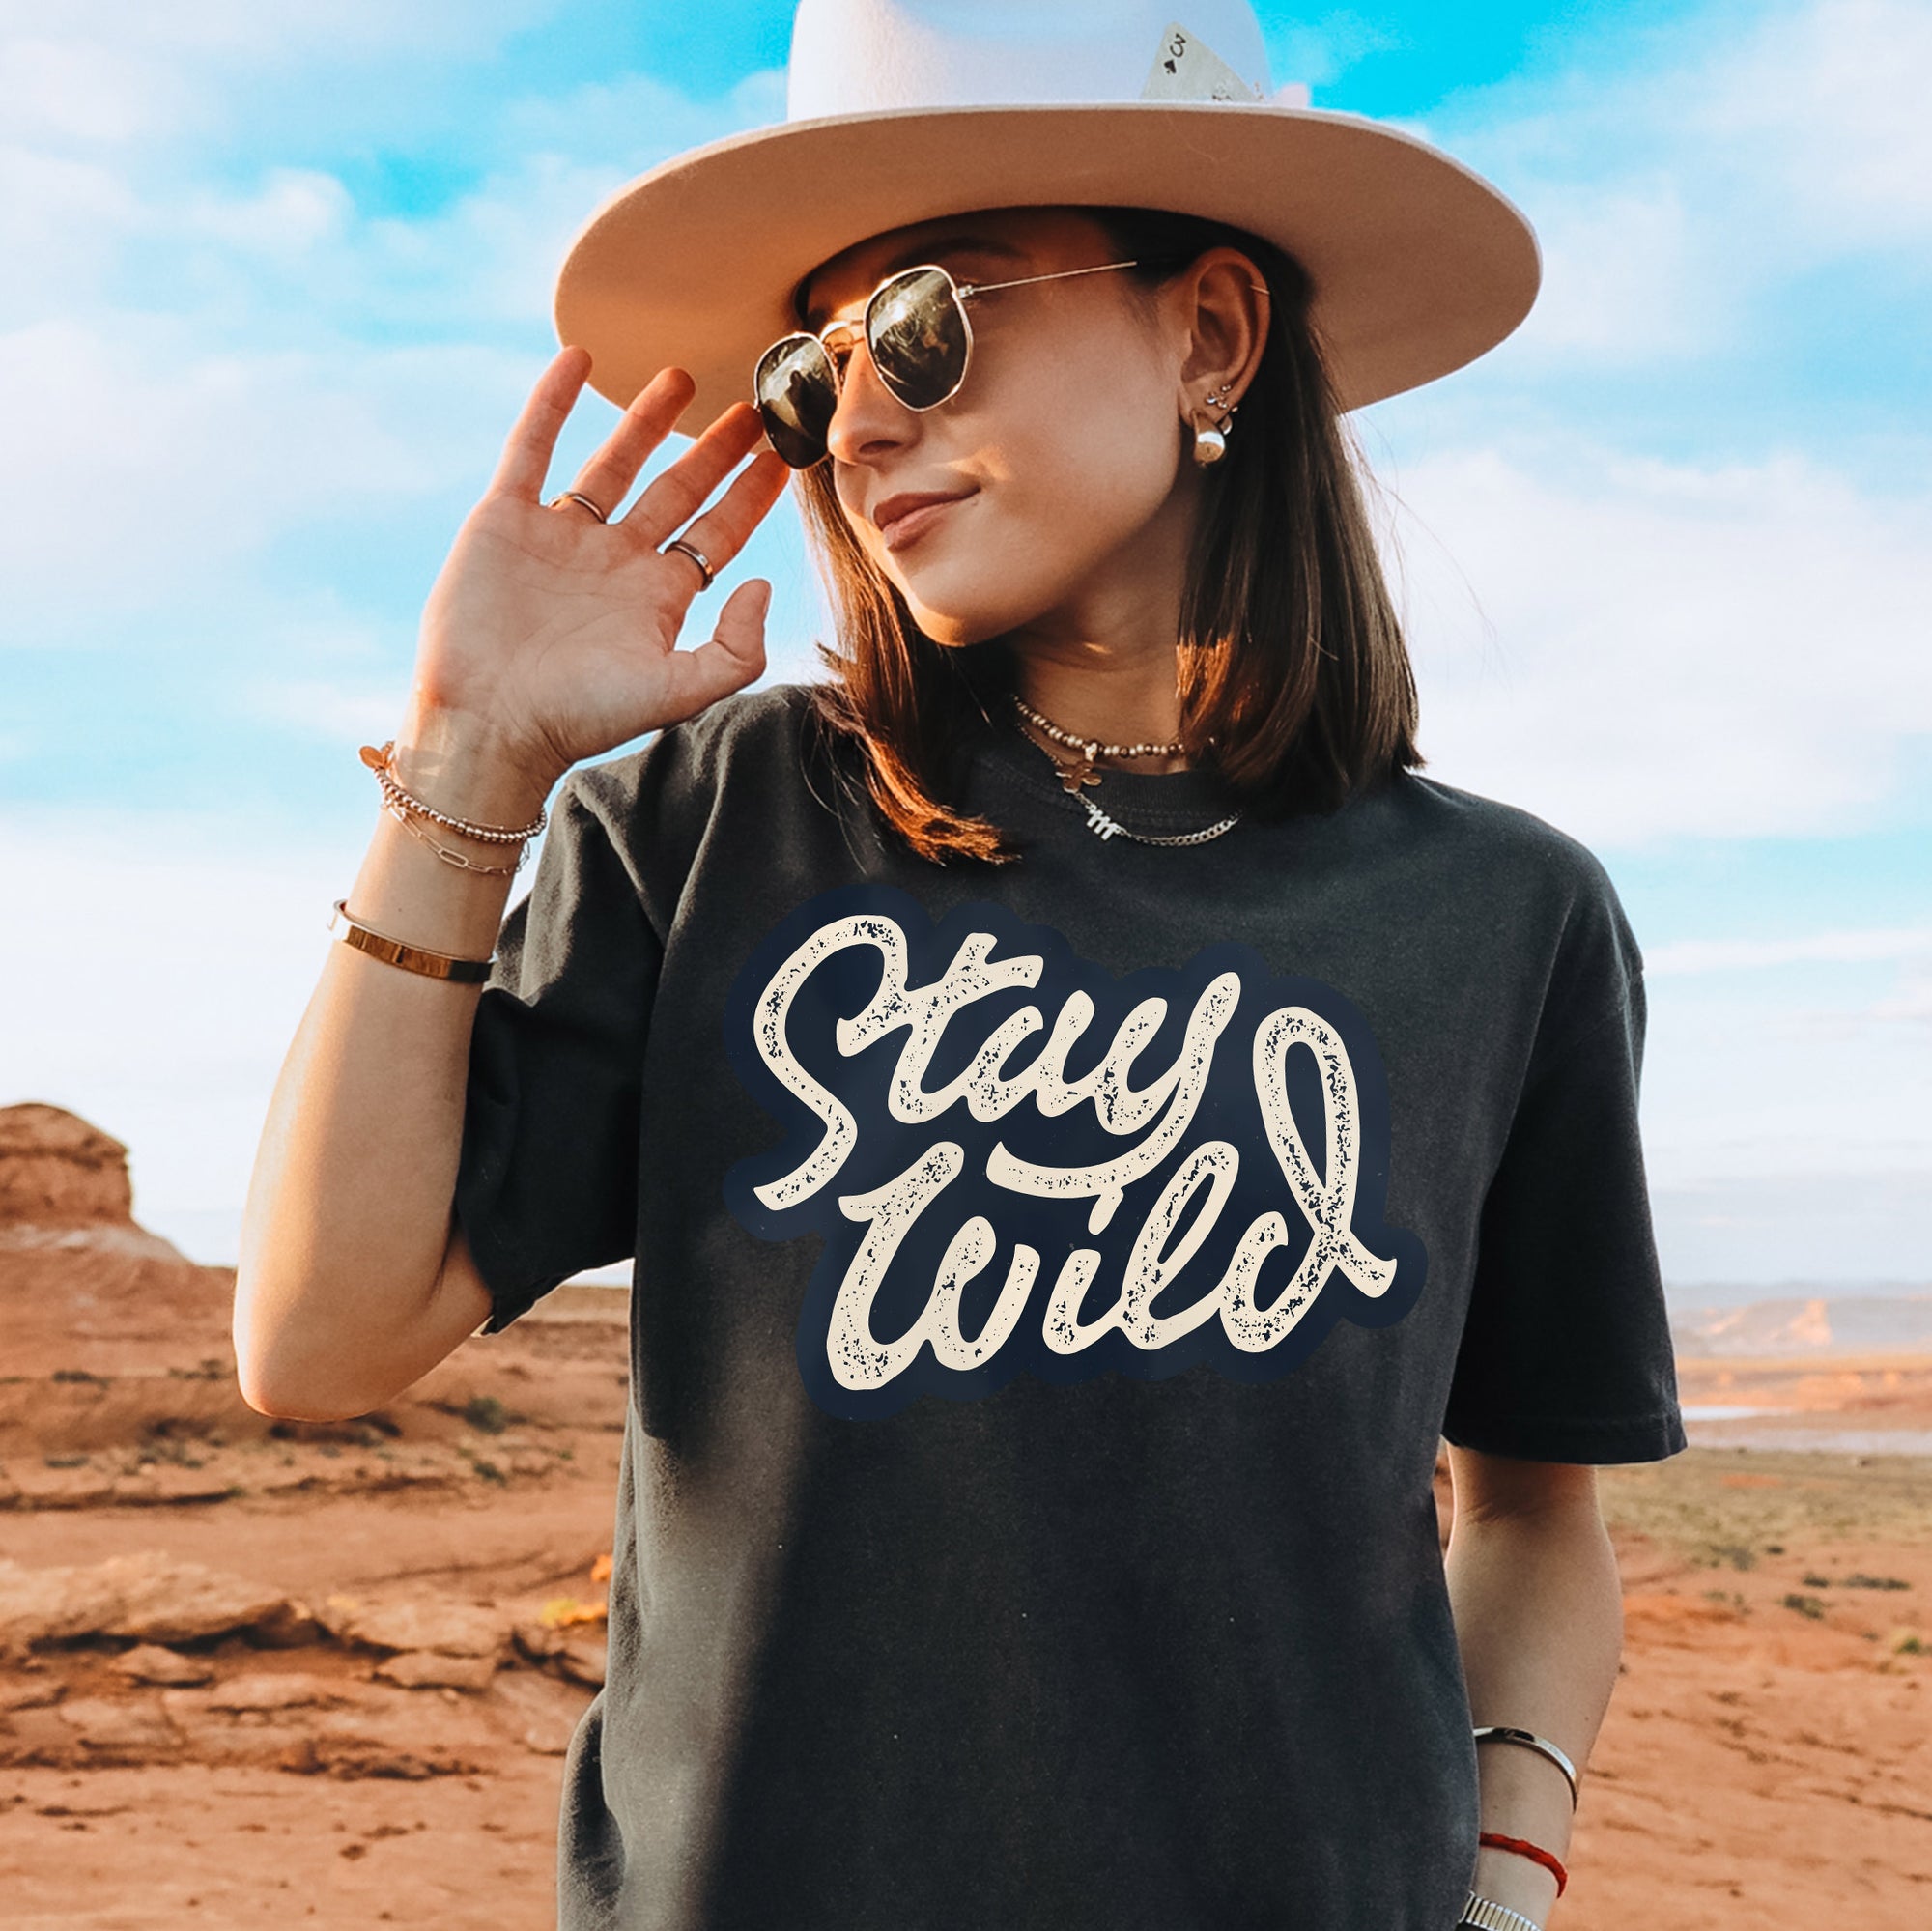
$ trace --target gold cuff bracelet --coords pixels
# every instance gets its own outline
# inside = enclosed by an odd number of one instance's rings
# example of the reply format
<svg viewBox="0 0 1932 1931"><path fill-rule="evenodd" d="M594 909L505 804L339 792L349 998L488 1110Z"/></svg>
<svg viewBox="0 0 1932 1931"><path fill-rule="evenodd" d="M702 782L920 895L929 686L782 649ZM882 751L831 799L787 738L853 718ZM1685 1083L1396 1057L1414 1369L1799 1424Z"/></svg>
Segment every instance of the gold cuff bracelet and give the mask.
<svg viewBox="0 0 1932 1931"><path fill-rule="evenodd" d="M346 923L341 941L382 961L428 978L478 984L487 980L494 960L460 958L418 948L378 933L358 924L347 910L345 899L336 899L328 928L333 931L338 916Z"/></svg>

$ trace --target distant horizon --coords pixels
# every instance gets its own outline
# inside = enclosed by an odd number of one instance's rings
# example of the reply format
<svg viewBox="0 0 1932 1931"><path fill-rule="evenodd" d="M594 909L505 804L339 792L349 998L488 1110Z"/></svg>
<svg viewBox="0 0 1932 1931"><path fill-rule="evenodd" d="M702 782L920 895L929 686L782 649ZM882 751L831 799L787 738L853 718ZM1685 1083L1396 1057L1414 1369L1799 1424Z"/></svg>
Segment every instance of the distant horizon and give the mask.
<svg viewBox="0 0 1932 1931"><path fill-rule="evenodd" d="M1664 1292L1673 1312L1729 1309L1780 1302L1932 1298L1932 1277L1830 1282L1807 1280L1770 1282L1664 1282Z"/></svg>
<svg viewBox="0 0 1932 1931"><path fill-rule="evenodd" d="M1831 1281L1805 1275L1766 1280L1663 1280L1665 1298L1673 1315L1790 1300L1904 1299L1921 1295L1932 1297L1932 1276L1841 1277ZM143 1228L167 1239L197 1264L233 1267L238 1258L239 1236L212 1245L203 1244L226 1220L233 1235L239 1235L239 1219L213 1211L177 1210L157 1212L153 1218L143 1216L137 1200L134 1217ZM612 1269L593 1270L598 1274L614 1274L630 1264L619 1262Z"/></svg>
<svg viewBox="0 0 1932 1931"><path fill-rule="evenodd" d="M1682 1274L1671 1271L1663 1231L1671 1219L1685 1221L1698 1195L1654 1185L1650 1199L1663 1263L1663 1292L1673 1315L1784 1301L1908 1298L1932 1294L1932 1271L1918 1273L1850 1271L1829 1276L1814 1268L1793 1273ZM0 1109L18 1104L46 1104L71 1113L127 1148L135 1224L172 1243L187 1259L199 1265L233 1268L239 1258L242 1207L197 1207L145 1203L140 1175L140 1149L78 1108L38 1093L14 1096L0 1092Z"/></svg>

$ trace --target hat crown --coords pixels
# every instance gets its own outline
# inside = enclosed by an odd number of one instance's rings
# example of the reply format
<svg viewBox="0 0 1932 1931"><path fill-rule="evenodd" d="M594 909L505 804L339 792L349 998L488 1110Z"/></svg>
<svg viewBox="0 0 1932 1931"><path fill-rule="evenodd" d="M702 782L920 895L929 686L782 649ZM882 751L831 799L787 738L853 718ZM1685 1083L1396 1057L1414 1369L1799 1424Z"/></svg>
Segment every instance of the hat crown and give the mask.
<svg viewBox="0 0 1932 1931"><path fill-rule="evenodd" d="M801 0L795 18L788 76L788 120L907 109L1077 102L1127 102L1141 100L1177 27L1193 43L1192 58L1160 90L1166 100L1226 99L1226 89L1210 91L1208 76L1232 73L1259 99L1270 94L1270 81L1261 28L1249 0Z"/></svg>

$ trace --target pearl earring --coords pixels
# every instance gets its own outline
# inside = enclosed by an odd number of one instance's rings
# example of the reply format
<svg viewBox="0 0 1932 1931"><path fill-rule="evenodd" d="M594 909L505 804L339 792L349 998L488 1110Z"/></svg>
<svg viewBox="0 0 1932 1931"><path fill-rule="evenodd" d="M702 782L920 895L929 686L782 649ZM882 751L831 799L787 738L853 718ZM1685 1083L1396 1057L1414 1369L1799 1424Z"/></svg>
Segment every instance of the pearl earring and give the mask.
<svg viewBox="0 0 1932 1931"><path fill-rule="evenodd" d="M1227 400L1235 384L1230 381L1206 397L1206 406L1221 412L1218 421L1204 427L1196 424L1193 456L1197 466L1207 468L1220 461L1226 453L1227 443L1226 431L1240 405Z"/></svg>

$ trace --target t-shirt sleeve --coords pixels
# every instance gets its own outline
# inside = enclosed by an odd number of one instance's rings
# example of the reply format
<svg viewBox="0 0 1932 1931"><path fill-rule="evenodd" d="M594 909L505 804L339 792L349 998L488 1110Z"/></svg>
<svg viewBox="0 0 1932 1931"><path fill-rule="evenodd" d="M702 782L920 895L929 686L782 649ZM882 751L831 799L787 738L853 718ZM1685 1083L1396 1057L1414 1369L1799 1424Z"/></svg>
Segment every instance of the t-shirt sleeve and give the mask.
<svg viewBox="0 0 1932 1931"><path fill-rule="evenodd" d="M484 1332L497 1333L571 1275L633 1257L636 1240L641 1065L662 950L623 847L623 794L601 783L595 767L568 775L554 808L530 893L508 911L499 935L496 965L480 998L472 1031L454 1208L495 1307Z"/></svg>
<svg viewBox="0 0 1932 1931"><path fill-rule="evenodd" d="M1472 1292L1442 1432L1453 1445L1521 1459L1593 1464L1662 1461L1686 1447L1639 1134L1638 1094L1647 1012L1640 953L1606 877L1592 864L1592 888L1570 921L1543 1013L1551 1040L1539 1036L1482 1213Z"/></svg>

